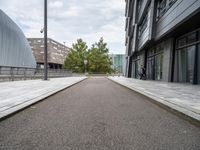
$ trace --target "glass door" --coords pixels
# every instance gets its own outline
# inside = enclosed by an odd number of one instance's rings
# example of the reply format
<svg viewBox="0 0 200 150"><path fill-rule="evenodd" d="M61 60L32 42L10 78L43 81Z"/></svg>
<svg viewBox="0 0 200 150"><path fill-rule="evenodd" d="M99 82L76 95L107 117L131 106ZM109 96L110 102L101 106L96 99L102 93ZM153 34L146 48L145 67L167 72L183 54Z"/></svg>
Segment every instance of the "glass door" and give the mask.
<svg viewBox="0 0 200 150"><path fill-rule="evenodd" d="M136 78L135 73L135 64L136 66L135 61L133 61L132 64L132 77L135 78Z"/></svg>
<svg viewBox="0 0 200 150"><path fill-rule="evenodd" d="M162 80L162 75L163 61L163 54L162 53L155 56L155 80Z"/></svg>
<svg viewBox="0 0 200 150"><path fill-rule="evenodd" d="M192 47L188 47L187 50L187 82L193 83L194 70L195 56L195 46L190 46Z"/></svg>
<svg viewBox="0 0 200 150"><path fill-rule="evenodd" d="M147 74L147 78L151 80L154 80L154 57L150 57L148 58L147 67L148 71Z"/></svg>
<svg viewBox="0 0 200 150"><path fill-rule="evenodd" d="M198 74L197 81L198 79L198 84L200 84L200 44L199 44L197 49L198 57L198 64L197 71L198 69Z"/></svg>
<svg viewBox="0 0 200 150"><path fill-rule="evenodd" d="M195 46L190 46L192 47L185 48L178 51L178 78L179 82L186 82L193 83L194 70L195 54Z"/></svg>

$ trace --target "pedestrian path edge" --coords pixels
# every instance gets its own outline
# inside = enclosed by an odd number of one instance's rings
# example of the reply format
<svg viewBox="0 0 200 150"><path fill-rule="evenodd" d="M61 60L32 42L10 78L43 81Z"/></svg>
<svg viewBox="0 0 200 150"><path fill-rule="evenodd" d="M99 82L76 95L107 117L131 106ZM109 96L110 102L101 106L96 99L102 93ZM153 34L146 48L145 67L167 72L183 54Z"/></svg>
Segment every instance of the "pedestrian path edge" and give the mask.
<svg viewBox="0 0 200 150"><path fill-rule="evenodd" d="M200 114L194 110L190 107L184 106L184 108L181 104L174 102L174 103L165 99L158 95L156 96L155 94L145 91L142 90L134 86L132 85L134 84L127 84L126 82L122 82L122 81L116 79L116 77L106 77L110 80L123 86L128 88L141 94L165 106L169 107L169 108L185 115L190 118L195 120L199 122L200 120Z"/></svg>
<svg viewBox="0 0 200 150"><path fill-rule="evenodd" d="M66 84L62 83L59 87L55 88L55 81L52 85L52 88L47 90L43 90L43 92L39 92L33 97L31 93L30 96L31 94L30 98L28 97L26 96L28 95L21 96L22 102L18 104L14 104L4 110L2 110L0 109L0 121L3 120L8 117L30 106L47 98L48 97L53 95L74 85L87 79L87 77L73 77L73 80L70 82ZM15 97L11 98L9 96L10 101L14 101L11 103L15 103ZM50 81L41 81L44 82L52 82ZM4 106L0 108L2 108L7 107L5 106ZM56 79L50 79L53 80L58 80ZM26 99L24 102L23 99ZM13 83L9 83L7 84L11 84ZM57 86L59 83L56 84ZM20 81L15 81L18 82ZM29 82L28 80L27 82ZM3 84L5 84L4 82ZM1 101L1 97L0 99ZM64 78L63 79L64 81Z"/></svg>

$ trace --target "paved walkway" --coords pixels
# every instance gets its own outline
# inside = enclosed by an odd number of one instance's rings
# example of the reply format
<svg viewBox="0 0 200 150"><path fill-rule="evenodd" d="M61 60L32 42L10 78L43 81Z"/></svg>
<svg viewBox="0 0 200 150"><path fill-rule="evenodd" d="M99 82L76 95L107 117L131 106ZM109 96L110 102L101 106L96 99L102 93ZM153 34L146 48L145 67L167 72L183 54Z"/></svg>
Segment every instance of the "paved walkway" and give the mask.
<svg viewBox="0 0 200 150"><path fill-rule="evenodd" d="M196 126L176 115L151 102L147 97L130 90L107 79L102 77L92 77L78 84L49 97L46 99L0 122L0 149L3 150L84 150L200 150L200 128Z"/></svg>
<svg viewBox="0 0 200 150"><path fill-rule="evenodd" d="M23 108L43 99L51 95L68 87L86 78L84 77L69 77L65 78L54 78L47 81L39 80L29 80L23 81L5 82L1 82L0 85L0 118L2 118Z"/></svg>
<svg viewBox="0 0 200 150"><path fill-rule="evenodd" d="M170 107L171 108L183 113L191 117L200 121L200 85L181 84L175 83L162 82L156 81L140 80L131 78L117 77L107 77L115 82L116 82L142 94L159 102Z"/></svg>

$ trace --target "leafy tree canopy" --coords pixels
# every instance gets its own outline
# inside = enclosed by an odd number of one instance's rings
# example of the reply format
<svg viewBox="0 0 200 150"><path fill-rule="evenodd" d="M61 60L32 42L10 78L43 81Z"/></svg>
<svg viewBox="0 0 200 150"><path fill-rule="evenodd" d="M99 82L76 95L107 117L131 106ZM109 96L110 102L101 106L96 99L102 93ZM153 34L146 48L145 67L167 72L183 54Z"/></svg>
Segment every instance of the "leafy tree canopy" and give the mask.
<svg viewBox="0 0 200 150"><path fill-rule="evenodd" d="M77 42L72 45L72 48L67 57L65 60L63 68L64 67L66 69L71 70L73 72L79 73L83 73L84 71L84 60L87 59L88 52L87 51L87 47L88 49L86 42L85 43L82 39L78 39Z"/></svg>
<svg viewBox="0 0 200 150"><path fill-rule="evenodd" d="M101 38L98 43L93 44L91 48L89 50L86 44L82 39L78 39L76 43L74 44L73 45L72 49L68 55L66 59L63 67L77 73L83 73L85 69L84 60L87 60L88 62L86 66L86 68L87 72L92 73L112 73L113 71L112 67L111 69L112 62L108 54L109 50L107 47L107 43L104 42L103 38Z"/></svg>
<svg viewBox="0 0 200 150"><path fill-rule="evenodd" d="M89 49L89 53L88 57L89 63L88 62L89 71L93 73L111 73L112 71L112 67L111 69L112 62L110 58L109 57L108 53L109 51L107 47L107 43L104 43L104 41L102 37L99 42L92 45L91 49Z"/></svg>

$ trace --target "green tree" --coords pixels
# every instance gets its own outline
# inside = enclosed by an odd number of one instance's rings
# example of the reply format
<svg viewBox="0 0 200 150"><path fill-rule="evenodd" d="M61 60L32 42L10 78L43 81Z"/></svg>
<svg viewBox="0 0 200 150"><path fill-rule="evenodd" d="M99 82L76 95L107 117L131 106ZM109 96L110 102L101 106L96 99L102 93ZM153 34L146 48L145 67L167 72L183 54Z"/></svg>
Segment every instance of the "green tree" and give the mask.
<svg viewBox="0 0 200 150"><path fill-rule="evenodd" d="M77 42L72 45L72 48L67 57L65 60L63 68L70 70L73 72L79 73L83 73L85 69L84 60L87 59L88 55L87 57L88 53L87 51L88 45L87 47L86 41L85 43L82 39L78 39Z"/></svg>
<svg viewBox="0 0 200 150"><path fill-rule="evenodd" d="M104 42L103 38L101 38L98 43L93 44L91 48L88 52L89 53L88 56L88 68L89 72L94 73L109 73L113 72L113 69L111 67L112 63L111 58L110 59L108 53L109 51L107 47L107 43L104 43Z"/></svg>

